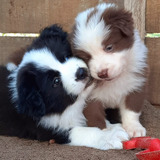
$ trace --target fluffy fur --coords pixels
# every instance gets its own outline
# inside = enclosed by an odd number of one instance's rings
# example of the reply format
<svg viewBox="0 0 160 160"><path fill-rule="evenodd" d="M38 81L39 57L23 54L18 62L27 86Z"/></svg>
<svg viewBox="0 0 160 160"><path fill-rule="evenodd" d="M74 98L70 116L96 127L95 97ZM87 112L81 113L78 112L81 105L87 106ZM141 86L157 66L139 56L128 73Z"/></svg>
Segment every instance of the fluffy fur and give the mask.
<svg viewBox="0 0 160 160"><path fill-rule="evenodd" d="M145 136L146 132L145 128L141 125L139 121L139 117L141 113L141 109L143 105L144 97L144 91L146 80L146 71L147 65L146 61L147 55L147 49L144 44L141 40L138 32L134 29L133 24L133 20L130 12L118 8L116 5L112 4L103 3L93 8L88 9L78 14L75 20L75 25L73 31L71 35L71 39L73 50L74 55L84 60L87 64L91 73L91 76L99 81L96 87L90 96L90 100L92 100L92 103L88 102L88 107L92 106L95 101L101 101L103 108L120 108L123 126L126 130L129 133L130 137ZM92 109L94 110L93 106ZM96 116L95 119L96 122Z"/></svg>
<svg viewBox="0 0 160 160"><path fill-rule="evenodd" d="M34 40L30 47L27 50L21 62L14 71L9 75L10 83L9 87L11 91L11 96L15 106L0 106L0 135L19 136L17 137L36 139L42 141L54 139L56 143L91 147L104 150L114 148L121 149L123 144L120 142L129 138L127 134L120 125L110 126L110 130L101 130L95 127L86 127L86 120L83 114L83 110L85 106L85 100L92 90L95 84L88 85L89 79L88 69L85 63L81 60L72 56L70 45L67 40L67 34L59 27L55 25L44 29L38 38Z"/></svg>

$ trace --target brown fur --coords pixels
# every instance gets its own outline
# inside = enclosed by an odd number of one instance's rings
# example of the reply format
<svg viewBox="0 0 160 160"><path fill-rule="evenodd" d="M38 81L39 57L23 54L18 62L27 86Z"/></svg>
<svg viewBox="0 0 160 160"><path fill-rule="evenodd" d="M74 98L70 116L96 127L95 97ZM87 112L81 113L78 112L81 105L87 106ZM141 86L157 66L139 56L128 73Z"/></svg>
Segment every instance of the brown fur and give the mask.
<svg viewBox="0 0 160 160"><path fill-rule="evenodd" d="M83 62L84 60L87 65L89 61L91 58L92 58L90 54L86 52L79 50L75 50L74 52L74 56L78 57L78 58L83 59Z"/></svg>
<svg viewBox="0 0 160 160"><path fill-rule="evenodd" d="M83 114L84 112L84 115L87 119L87 125L90 127L100 127L98 128L102 129L106 128L105 118L106 119L105 111L100 101L92 101L87 103L87 107L85 108Z"/></svg>
<svg viewBox="0 0 160 160"><path fill-rule="evenodd" d="M111 52L120 51L129 48L131 48L133 44L134 39L133 36L134 35L133 30L134 32L133 24L133 20L131 15L132 14L124 10L120 9L110 8L111 9L106 9L104 13L103 12L101 19L102 17L106 24L106 25L110 25L110 29L111 31L109 35L109 37L102 42L102 44L104 47L105 50L105 47L111 44L113 45L113 50L112 48Z"/></svg>
<svg viewBox="0 0 160 160"><path fill-rule="evenodd" d="M147 81L143 87L142 85L141 91L133 92L128 95L127 96L125 101L126 105L126 109L127 107L128 109L138 113L139 112L141 111L144 105L144 100L147 99L148 86L148 82ZM145 68L144 75L140 75L138 76L143 76L147 79L148 79L149 73L149 69L147 68Z"/></svg>
<svg viewBox="0 0 160 160"><path fill-rule="evenodd" d="M18 50L13 53L9 58L9 62L11 62L15 64L15 65L19 65L26 51L26 49L24 48L22 48Z"/></svg>
<svg viewBox="0 0 160 160"><path fill-rule="evenodd" d="M133 21L132 14L129 12L123 9L113 8L108 8L110 9L106 9L103 13L101 17L105 21L106 25L110 25L112 30L112 28L116 28L120 29L120 30L124 35L129 36L133 36L133 32L134 28L133 25Z"/></svg>

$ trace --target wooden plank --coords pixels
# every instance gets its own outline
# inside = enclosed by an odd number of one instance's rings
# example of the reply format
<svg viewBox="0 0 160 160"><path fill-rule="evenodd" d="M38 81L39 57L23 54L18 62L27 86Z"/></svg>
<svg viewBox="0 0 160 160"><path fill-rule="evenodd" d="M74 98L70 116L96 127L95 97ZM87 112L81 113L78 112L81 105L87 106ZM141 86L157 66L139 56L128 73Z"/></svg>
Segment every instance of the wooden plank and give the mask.
<svg viewBox="0 0 160 160"><path fill-rule="evenodd" d="M160 0L147 0L146 11L146 31L149 33L160 33Z"/></svg>
<svg viewBox="0 0 160 160"><path fill-rule="evenodd" d="M150 68L149 85L149 100L152 104L159 105L160 105L160 38L146 38L146 44L149 50L148 60Z"/></svg>
<svg viewBox="0 0 160 160"><path fill-rule="evenodd" d="M113 2L117 3L121 7L123 7L123 0L75 0L73 1L65 0L16 0L1 0L0 11L1 11L0 18L1 21L0 26L0 32L7 33L35 33L39 32L40 29L44 28L44 27L54 23L58 23L62 25L64 29L68 31L71 29L74 22L74 19L78 13L90 7L97 5L98 3L105 2Z"/></svg>
<svg viewBox="0 0 160 160"><path fill-rule="evenodd" d="M145 12L146 0L124 0L124 8L125 8L130 11L131 11L133 16L135 27L139 32L142 39L144 40L145 36Z"/></svg>
<svg viewBox="0 0 160 160"><path fill-rule="evenodd" d="M23 37L24 38L20 37L0 37L0 65L6 65L6 64L9 60L12 55L15 54L16 51L19 50L32 42L33 38Z"/></svg>

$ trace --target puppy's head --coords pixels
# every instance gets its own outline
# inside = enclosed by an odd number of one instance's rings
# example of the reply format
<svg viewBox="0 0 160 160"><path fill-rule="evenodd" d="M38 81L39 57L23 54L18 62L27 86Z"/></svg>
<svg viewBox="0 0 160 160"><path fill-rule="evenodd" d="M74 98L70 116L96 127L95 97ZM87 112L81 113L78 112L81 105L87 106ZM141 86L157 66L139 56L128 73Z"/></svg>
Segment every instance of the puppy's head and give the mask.
<svg viewBox="0 0 160 160"><path fill-rule="evenodd" d="M118 9L114 4L107 4L103 3L105 4L101 4L94 8L91 8L79 14L76 19L72 34L71 35L71 39L73 50L75 55L83 59L88 64L91 74L95 79L102 80L110 80L114 79L120 75L126 68L129 54L130 48L132 48L134 40L134 34L133 21L131 13L122 9Z"/></svg>
<svg viewBox="0 0 160 160"><path fill-rule="evenodd" d="M16 104L18 112L32 117L41 117L47 114L54 113L62 113L68 106L73 104L76 100L78 96L84 89L88 80L88 70L86 64L81 60L72 56L70 45L67 40L67 34L59 27L54 25L48 28L44 29L40 35L32 44L28 49L23 58L22 61L18 67L10 76L11 80L10 84L10 88L12 92L12 99Z"/></svg>

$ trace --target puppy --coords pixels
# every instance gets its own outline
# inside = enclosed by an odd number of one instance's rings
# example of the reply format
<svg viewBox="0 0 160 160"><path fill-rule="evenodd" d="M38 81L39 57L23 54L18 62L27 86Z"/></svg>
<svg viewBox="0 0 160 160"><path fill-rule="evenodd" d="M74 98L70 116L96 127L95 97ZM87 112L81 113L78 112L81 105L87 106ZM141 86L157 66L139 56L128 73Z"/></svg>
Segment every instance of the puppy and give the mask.
<svg viewBox="0 0 160 160"><path fill-rule="evenodd" d="M114 4L104 3L97 6L93 8L88 9L78 14L75 20L75 24L73 28L73 32L71 34L71 41L74 55L84 60L87 64L90 70L92 77L99 81L99 82L94 90L91 94L86 115L92 117L92 123L97 124L96 122L93 122L93 117L89 111L94 109L97 104L102 106L105 108L119 108L124 129L127 131L130 137L137 137L146 135L146 131L139 121L139 118L144 101L147 67L146 58L147 60L147 49L144 44L141 40L138 32L134 29L133 24L133 20L130 12L120 9ZM106 127L104 113L101 114L102 117L96 117L96 113L94 111L95 121L102 121L100 126L100 122L97 122L101 129ZM99 111L99 115L100 113L103 111Z"/></svg>
<svg viewBox="0 0 160 160"><path fill-rule="evenodd" d="M110 126L110 130L101 130L95 127L86 127L86 120L83 114L83 110L85 106L85 101L95 85L90 83L90 80L87 66L82 60L72 56L70 45L67 39L67 33L63 31L59 26L54 25L44 29L38 38L34 40L25 53L21 62L12 72L9 76L10 81L9 86L11 93L12 100L14 103L15 107L7 105L0 105L0 134L2 135L17 136L23 138L37 139L41 141L47 141L51 139L54 139L56 143L91 147L105 150L113 148L120 149L122 145L121 141L128 139L127 134L120 125Z"/></svg>

